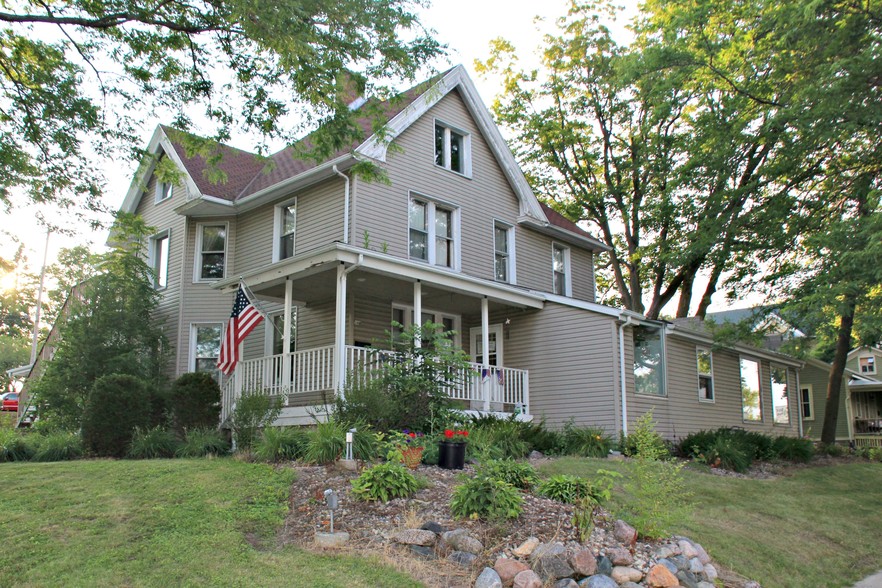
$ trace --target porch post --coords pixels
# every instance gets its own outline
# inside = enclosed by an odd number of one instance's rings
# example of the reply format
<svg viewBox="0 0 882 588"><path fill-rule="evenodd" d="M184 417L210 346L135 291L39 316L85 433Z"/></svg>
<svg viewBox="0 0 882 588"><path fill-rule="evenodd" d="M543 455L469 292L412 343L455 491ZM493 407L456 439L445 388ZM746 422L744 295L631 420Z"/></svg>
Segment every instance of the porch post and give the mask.
<svg viewBox="0 0 882 588"><path fill-rule="evenodd" d="M414 284L413 304L414 310L414 324L418 327L422 327L422 322L421 318L422 314L421 293L421 280L416 280ZM415 347L420 348L421 346L421 331L418 330L414 342Z"/></svg>
<svg viewBox="0 0 882 588"><path fill-rule="evenodd" d="M489 413L490 407L490 387L492 378L489 375L489 302L485 295L481 300L481 317L482 339L482 372L481 377L484 400L484 411ZM488 376L485 378L485 372Z"/></svg>
<svg viewBox="0 0 882 588"><path fill-rule="evenodd" d="M334 371L333 385L336 392L343 396L344 392L346 374L345 355L345 346L346 334L345 330L346 296L347 275L342 262L337 268L336 301L335 338Z"/></svg>
<svg viewBox="0 0 882 588"><path fill-rule="evenodd" d="M291 338L291 317L293 294L293 283L290 279L286 279L285 288L284 311L283 318L282 373L281 383L282 385L282 391L285 395L284 404L288 405L288 394L292 392L292 380L290 346Z"/></svg>

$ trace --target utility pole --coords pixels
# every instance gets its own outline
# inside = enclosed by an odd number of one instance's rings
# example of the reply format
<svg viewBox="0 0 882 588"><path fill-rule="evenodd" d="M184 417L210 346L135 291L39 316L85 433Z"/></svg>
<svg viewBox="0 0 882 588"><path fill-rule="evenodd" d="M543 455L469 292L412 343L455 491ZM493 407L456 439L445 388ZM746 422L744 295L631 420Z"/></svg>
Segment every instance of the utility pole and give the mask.
<svg viewBox="0 0 882 588"><path fill-rule="evenodd" d="M31 356L30 360L31 366L35 363L37 354L39 329L41 317L43 291L48 253L49 238L51 233L51 228L47 228L46 242L44 249L44 256L41 270L37 301L33 331Z"/></svg>

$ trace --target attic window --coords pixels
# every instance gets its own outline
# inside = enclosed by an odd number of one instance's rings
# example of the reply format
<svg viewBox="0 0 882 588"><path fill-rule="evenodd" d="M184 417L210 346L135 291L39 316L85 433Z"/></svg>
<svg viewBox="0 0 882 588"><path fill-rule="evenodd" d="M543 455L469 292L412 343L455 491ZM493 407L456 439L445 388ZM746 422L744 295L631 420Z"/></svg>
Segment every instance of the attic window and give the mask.
<svg viewBox="0 0 882 588"><path fill-rule="evenodd" d="M860 373L865 374L876 374L875 358L873 355L868 357L863 357L859 358L859 365Z"/></svg>
<svg viewBox="0 0 882 588"><path fill-rule="evenodd" d="M173 194L173 185L171 181L164 180L159 177L160 174L156 174L155 202L158 203L170 199ZM157 159L157 170L161 167L166 160L166 156L163 154Z"/></svg>
<svg viewBox="0 0 882 588"><path fill-rule="evenodd" d="M435 161L436 165L466 176L471 176L470 147L470 138L468 134L436 121L435 126Z"/></svg>

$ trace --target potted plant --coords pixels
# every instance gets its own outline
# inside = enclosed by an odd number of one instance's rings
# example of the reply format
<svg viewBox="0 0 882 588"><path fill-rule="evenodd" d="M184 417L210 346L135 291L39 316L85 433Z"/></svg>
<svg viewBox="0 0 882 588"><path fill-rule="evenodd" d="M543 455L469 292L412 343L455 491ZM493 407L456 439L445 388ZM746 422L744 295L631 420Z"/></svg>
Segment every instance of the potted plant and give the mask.
<svg viewBox="0 0 882 588"><path fill-rule="evenodd" d="M388 461L399 461L410 469L416 469L422 460L422 455L425 448L425 435L421 432L415 432L405 428L404 430L391 432L389 438L390 449L387 455Z"/></svg>
<svg viewBox="0 0 882 588"><path fill-rule="evenodd" d="M468 430L461 430L445 429L443 437L439 442L439 453L438 466L447 469L464 469L466 446L468 435Z"/></svg>

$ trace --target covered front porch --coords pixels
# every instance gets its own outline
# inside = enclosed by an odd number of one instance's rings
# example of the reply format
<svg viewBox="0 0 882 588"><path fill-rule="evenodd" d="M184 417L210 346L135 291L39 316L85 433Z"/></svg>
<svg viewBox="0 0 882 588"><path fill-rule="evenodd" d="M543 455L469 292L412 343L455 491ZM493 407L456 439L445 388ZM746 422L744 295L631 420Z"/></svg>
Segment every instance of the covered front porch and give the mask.
<svg viewBox="0 0 882 588"><path fill-rule="evenodd" d="M878 448L882 447L882 382L862 381L852 380L849 384L849 397L852 419L852 438L856 447L873 447Z"/></svg>
<svg viewBox="0 0 882 588"><path fill-rule="evenodd" d="M471 360L447 390L456 408L475 413L494 413L530 419L529 372L521 366L505 364L505 348L523 343L508 341L507 316L543 307L543 299L518 287L481 280L435 267L337 243L322 250L275 263L267 269L242 276L258 303L269 316L263 336L257 328L244 343L243 356L233 375L223 381L222 421L226 421L242 392L257 392L281 398L284 408L278 424L304 424L325 413L338 394L344 394L348 378L376 378L376 368L386 362L399 360L390 350L395 331L392 321L406 326L431 322L443 325L445 331L455 331L453 343L466 352ZM238 284L232 280L219 286L230 290Z"/></svg>

